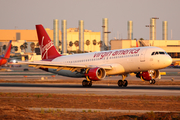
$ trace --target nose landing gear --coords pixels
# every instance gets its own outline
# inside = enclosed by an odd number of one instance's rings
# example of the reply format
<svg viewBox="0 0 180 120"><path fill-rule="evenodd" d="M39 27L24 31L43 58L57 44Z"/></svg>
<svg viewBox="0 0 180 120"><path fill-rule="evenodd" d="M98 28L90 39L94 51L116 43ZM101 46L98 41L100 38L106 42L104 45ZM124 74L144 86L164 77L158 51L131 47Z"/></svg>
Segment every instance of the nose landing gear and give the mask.
<svg viewBox="0 0 180 120"><path fill-rule="evenodd" d="M156 83L155 79L152 79L148 82L151 84L155 84Z"/></svg>

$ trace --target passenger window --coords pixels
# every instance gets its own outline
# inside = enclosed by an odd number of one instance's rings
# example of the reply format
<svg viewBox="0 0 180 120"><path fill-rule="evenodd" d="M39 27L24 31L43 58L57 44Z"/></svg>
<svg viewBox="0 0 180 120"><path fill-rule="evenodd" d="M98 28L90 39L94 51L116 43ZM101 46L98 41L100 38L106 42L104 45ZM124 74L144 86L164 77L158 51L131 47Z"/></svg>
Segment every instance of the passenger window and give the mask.
<svg viewBox="0 0 180 120"><path fill-rule="evenodd" d="M155 55L158 55L158 52L156 52Z"/></svg>

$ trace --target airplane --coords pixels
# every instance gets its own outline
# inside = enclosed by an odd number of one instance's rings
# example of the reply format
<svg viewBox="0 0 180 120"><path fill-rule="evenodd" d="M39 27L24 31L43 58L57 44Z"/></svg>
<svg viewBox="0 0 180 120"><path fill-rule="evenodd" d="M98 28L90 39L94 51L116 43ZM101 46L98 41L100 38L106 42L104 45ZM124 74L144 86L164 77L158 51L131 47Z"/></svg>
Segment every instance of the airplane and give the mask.
<svg viewBox="0 0 180 120"><path fill-rule="evenodd" d="M40 24L35 26L36 27L41 54L42 59L41 61L25 62L20 62L25 64L29 64L29 66L45 70L45 71L53 73L64 76L78 78L82 77L87 79L82 81L82 86L87 87L92 85L92 81L96 81L103 80L106 76L121 75L122 79L118 81L118 87L127 87L128 83L125 79L129 73L135 73L137 77L144 81L148 81L152 84L154 84L157 77L161 75L159 69L165 68L169 66L172 62L172 58L162 49L157 47L147 46L149 47L139 47L124 49L113 50L96 52L78 54L68 55L64 56L58 53L53 43L46 32L43 26Z"/></svg>
<svg viewBox="0 0 180 120"><path fill-rule="evenodd" d="M12 43L11 45L12 41L13 40L10 40L7 47L6 48L4 55L1 55L0 58L0 66L1 66L7 63L8 60L10 56L10 54Z"/></svg>

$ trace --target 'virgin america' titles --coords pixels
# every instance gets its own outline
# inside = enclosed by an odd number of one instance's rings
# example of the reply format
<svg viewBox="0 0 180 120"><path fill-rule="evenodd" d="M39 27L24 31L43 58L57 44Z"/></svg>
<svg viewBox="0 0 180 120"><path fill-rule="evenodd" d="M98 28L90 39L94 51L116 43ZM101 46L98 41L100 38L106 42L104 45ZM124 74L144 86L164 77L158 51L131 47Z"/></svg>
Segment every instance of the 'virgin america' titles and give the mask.
<svg viewBox="0 0 180 120"><path fill-rule="evenodd" d="M100 57L100 59L104 58L105 57L111 56L122 55L133 54L137 54L138 53L140 49L131 49L127 50L123 50L113 51L115 52L111 51L107 52L96 53L94 54L94 58L97 57L95 58Z"/></svg>

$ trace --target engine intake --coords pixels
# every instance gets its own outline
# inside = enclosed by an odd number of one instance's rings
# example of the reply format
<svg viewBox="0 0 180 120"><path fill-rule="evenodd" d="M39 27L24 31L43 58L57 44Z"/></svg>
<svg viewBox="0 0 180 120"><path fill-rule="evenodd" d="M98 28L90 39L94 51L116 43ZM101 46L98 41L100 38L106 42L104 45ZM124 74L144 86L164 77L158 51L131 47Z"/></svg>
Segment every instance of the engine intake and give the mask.
<svg viewBox="0 0 180 120"><path fill-rule="evenodd" d="M97 68L93 68L89 69L85 75L87 77L91 80L98 81L96 80L104 79L106 76L106 72L103 68L95 67Z"/></svg>

